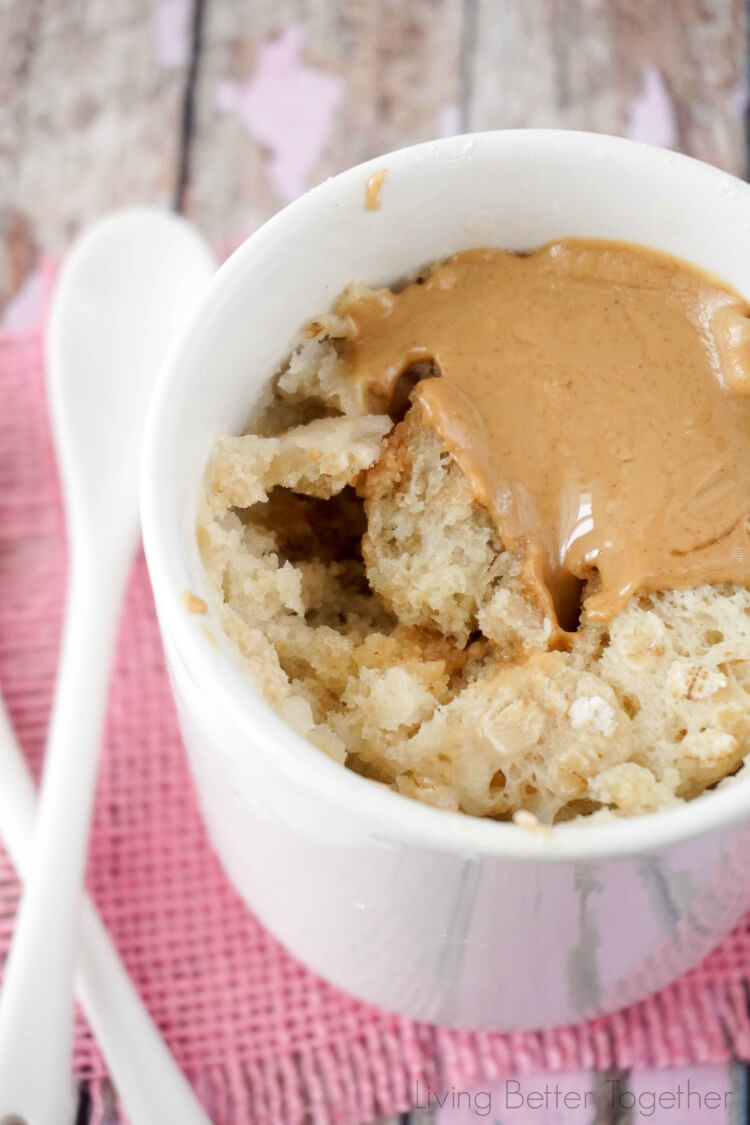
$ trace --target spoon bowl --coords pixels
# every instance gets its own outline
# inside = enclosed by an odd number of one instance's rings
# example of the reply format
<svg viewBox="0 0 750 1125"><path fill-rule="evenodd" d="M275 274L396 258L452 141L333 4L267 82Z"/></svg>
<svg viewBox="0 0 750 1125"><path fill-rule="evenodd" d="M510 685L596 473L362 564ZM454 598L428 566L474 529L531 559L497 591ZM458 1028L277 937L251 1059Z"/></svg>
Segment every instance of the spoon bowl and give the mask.
<svg viewBox="0 0 750 1125"><path fill-rule="evenodd" d="M172 213L150 208L131 208L107 216L80 236L61 270L51 309L46 345L49 403L59 469L65 498L69 540L74 541L82 520L93 519L97 526L109 506L125 505L117 524L134 539L137 532L137 481L142 430L155 379L169 346L216 267L205 240L190 223Z"/></svg>

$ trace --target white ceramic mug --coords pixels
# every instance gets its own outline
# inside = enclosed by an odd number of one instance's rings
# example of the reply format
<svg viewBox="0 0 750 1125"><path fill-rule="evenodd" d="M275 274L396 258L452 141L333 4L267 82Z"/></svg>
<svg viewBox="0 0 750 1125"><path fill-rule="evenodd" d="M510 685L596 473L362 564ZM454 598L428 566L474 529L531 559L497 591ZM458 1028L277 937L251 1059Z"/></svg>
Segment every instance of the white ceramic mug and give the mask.
<svg viewBox="0 0 750 1125"><path fill-rule="evenodd" d="M287 728L247 681L217 623L185 611L180 595L187 589L202 594L205 582L195 538L196 503L204 467L216 430L240 431L264 383L282 360L298 327L328 307L347 282L390 283L421 265L462 249L487 245L527 251L559 236L585 236L632 241L663 249L713 271L750 297L750 187L711 167L666 151L602 136L556 131L511 131L459 137L402 150L332 178L284 210L244 243L218 273L194 318L171 353L154 400L144 452L142 502L145 547L186 746L210 836L231 880L253 911L293 954L333 983L369 1001L417 1019L457 1026L498 1029L549 1026L601 1014L637 1000L671 980L707 953L750 906L750 788L742 781L674 810L596 826L565 824L549 835L425 807L339 766ZM364 210L367 179L380 168L388 170L377 211Z"/></svg>

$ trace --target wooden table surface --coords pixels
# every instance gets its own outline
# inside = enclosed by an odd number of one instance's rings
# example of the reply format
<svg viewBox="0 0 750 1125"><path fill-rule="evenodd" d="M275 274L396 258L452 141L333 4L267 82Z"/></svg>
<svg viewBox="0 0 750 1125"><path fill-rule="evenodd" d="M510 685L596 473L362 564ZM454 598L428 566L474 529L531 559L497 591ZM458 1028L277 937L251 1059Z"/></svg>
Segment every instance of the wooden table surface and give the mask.
<svg viewBox="0 0 750 1125"><path fill-rule="evenodd" d="M522 126L562 126L628 135L674 147L744 176L747 162L745 57L748 52L741 0L250 0L0 0L0 298L7 301L22 285L40 250L60 251L79 227L112 206L143 201L179 206L213 239L232 244L302 190L356 162L416 141L468 130Z"/></svg>
<svg viewBox="0 0 750 1125"><path fill-rule="evenodd" d="M33 271L40 252L60 252L81 226L111 207L144 201L178 207L219 244L231 245L307 187L352 164L409 143L470 130L525 126L558 126L620 134L681 150L745 177L747 166L748 45L743 0L261 0L0 0L0 306L15 298ZM597 1122L614 1120L604 1106Z"/></svg>

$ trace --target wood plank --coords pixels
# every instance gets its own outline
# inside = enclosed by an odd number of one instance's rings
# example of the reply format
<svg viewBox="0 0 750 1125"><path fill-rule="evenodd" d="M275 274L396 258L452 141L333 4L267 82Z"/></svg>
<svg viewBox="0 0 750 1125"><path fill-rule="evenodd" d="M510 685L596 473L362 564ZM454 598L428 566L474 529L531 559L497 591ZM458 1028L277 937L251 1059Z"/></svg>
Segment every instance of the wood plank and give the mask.
<svg viewBox="0 0 750 1125"><path fill-rule="evenodd" d="M150 0L83 0L73 5L60 0L1 0L0 5L0 297L14 293L29 269L37 246L56 251L66 244L81 225L112 206L137 202L171 204L175 189L186 61L180 40L182 23L190 16L190 0L168 0L156 5Z"/></svg>
<svg viewBox="0 0 750 1125"><path fill-rule="evenodd" d="M741 176L747 173L745 114L747 106L747 35L743 0L683 0L674 4L665 4L657 0L620 0L618 33L625 51L631 43L633 54L661 68L674 105L677 137L675 147Z"/></svg>
<svg viewBox="0 0 750 1125"><path fill-rule="evenodd" d="M432 1110L416 1109L406 1113L398 1114L385 1118L380 1118L374 1122L366 1122L362 1125L435 1125L436 1119L436 1115Z"/></svg>
<svg viewBox="0 0 750 1125"><path fill-rule="evenodd" d="M462 0L390 0L377 4L361 0L267 0L243 7L235 0L207 0L196 102L196 129L192 153L188 211L212 238L235 238L246 233L301 190L348 166L396 147L431 138L451 124L460 95Z"/></svg>
<svg viewBox="0 0 750 1125"><path fill-rule="evenodd" d="M743 73L746 45L742 0L671 0L512 0L501 4L494 0L467 0L470 17L466 117L468 129L529 126L585 129L656 140L744 176L746 166Z"/></svg>

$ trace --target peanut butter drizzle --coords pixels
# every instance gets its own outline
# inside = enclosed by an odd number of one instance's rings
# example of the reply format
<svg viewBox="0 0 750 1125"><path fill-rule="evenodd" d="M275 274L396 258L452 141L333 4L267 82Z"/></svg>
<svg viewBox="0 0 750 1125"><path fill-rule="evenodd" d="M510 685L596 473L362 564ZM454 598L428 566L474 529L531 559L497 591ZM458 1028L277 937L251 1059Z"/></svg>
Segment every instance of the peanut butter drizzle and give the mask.
<svg viewBox="0 0 750 1125"><path fill-rule="evenodd" d="M387 169L380 169L374 173L368 178L366 186L365 209L370 211L379 210L381 206L379 197L383 185L387 175Z"/></svg>
<svg viewBox="0 0 750 1125"><path fill-rule="evenodd" d="M344 295L339 306L354 322L349 365L372 409L387 410L399 376L414 363L432 360L442 377L422 380L412 395L472 485L475 498L489 510L505 546L524 557L527 582L547 609L564 607L581 580L590 582L582 611L589 621L607 621L618 613L634 593L722 582L750 585L750 306L727 285L695 267L663 253L628 244L570 238L554 242L525 257L492 248L457 253L421 283L410 284L397 294L387 289Z"/></svg>

